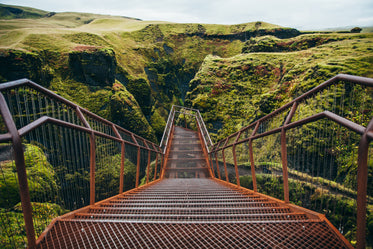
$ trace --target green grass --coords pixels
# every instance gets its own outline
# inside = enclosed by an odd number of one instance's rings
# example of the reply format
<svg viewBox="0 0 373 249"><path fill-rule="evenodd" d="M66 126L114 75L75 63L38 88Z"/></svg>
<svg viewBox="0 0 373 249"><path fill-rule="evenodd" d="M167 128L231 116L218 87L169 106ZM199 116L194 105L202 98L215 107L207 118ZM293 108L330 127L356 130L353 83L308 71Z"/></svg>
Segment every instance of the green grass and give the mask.
<svg viewBox="0 0 373 249"><path fill-rule="evenodd" d="M45 11L28 7L17 6L0 4L0 19L5 19L24 18L40 18L46 15L49 12Z"/></svg>

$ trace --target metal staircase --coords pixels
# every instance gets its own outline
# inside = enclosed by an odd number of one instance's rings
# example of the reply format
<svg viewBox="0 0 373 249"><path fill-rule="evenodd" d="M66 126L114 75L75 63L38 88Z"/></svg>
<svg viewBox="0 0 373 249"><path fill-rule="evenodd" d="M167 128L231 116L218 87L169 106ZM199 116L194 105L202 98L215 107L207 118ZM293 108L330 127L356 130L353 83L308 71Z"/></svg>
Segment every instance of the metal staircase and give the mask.
<svg viewBox="0 0 373 249"><path fill-rule="evenodd" d="M352 248L351 242L361 249L371 246L370 229L366 222L373 213L373 198L368 183L373 152L373 110L372 99L373 79L344 75L338 75L276 110L214 144L213 144L198 109L172 106L161 143L158 145L110 122L26 79L0 84L0 188L3 201L0 212L0 247L11 248L27 247L32 248ZM356 185L344 184L348 179L336 174L338 167L346 167L344 160L337 160L340 153L350 160L348 165L356 168Z"/></svg>
<svg viewBox="0 0 373 249"><path fill-rule="evenodd" d="M211 178L201 146L202 141L198 138L198 133L181 127L176 127L171 135L172 139L164 179L155 183L129 191L118 196L64 216L58 219L45 234L38 244L38 248L350 248L350 245L331 224L311 211L285 204L281 201L264 195Z"/></svg>
<svg viewBox="0 0 373 249"><path fill-rule="evenodd" d="M204 155L201 144L202 142L199 138L198 132L179 127L174 127L174 130L172 134L173 139L171 145L167 160L165 175L166 178L204 178L208 177L209 173L208 166L207 167L208 159Z"/></svg>

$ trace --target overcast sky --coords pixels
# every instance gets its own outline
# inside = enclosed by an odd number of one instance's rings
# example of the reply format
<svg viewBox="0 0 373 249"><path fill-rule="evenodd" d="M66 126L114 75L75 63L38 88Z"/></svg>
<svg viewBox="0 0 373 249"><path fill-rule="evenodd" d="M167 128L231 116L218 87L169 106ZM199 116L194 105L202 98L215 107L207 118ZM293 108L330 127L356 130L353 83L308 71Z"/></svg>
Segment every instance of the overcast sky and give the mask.
<svg viewBox="0 0 373 249"><path fill-rule="evenodd" d="M27 6L41 9L49 11L61 12L68 11L107 14L134 17L146 20L156 20L187 23L195 22L202 23L229 24L236 24L257 21L262 21L277 24L283 26L297 28L303 30L332 28L333 27L358 26L373 26L373 0L254 0L152 0L36 0L0 0L4 4Z"/></svg>

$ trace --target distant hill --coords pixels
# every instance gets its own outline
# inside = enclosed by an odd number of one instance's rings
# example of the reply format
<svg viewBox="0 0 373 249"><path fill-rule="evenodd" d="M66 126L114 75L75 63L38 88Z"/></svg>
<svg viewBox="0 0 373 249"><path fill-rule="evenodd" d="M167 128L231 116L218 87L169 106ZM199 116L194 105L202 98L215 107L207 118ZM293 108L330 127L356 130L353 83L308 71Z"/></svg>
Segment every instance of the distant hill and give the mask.
<svg viewBox="0 0 373 249"><path fill-rule="evenodd" d="M343 31L350 32L351 29L357 26L347 26L345 27L336 27L324 29L322 31L339 32ZM368 33L373 32L373 26L364 26L360 27L363 30L360 32L364 33Z"/></svg>
<svg viewBox="0 0 373 249"><path fill-rule="evenodd" d="M40 18L46 16L49 12L33 8L9 5L0 4L0 19L23 19L27 18L29 19Z"/></svg>

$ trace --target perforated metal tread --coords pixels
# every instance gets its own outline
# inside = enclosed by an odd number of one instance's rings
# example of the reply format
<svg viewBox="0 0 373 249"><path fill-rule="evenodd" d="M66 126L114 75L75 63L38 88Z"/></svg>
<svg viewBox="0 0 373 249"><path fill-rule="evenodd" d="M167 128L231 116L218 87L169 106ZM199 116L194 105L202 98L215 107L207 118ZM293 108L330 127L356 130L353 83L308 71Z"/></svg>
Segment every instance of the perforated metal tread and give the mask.
<svg viewBox="0 0 373 249"><path fill-rule="evenodd" d="M272 200L260 197L249 191L245 194L211 179L166 179L144 189L131 192L129 196L122 195L117 198L92 207L84 213L78 213L73 217L57 221L38 247L43 248L347 248L326 222L308 218L306 214L292 212L290 208ZM140 203L146 199L132 198L140 196L144 197L151 196L146 205ZM199 198L206 197L207 204ZM236 197L240 205L234 204ZM222 200L218 200L219 195L224 196ZM137 203L135 207L127 204ZM169 198L174 194L176 198Z"/></svg>
<svg viewBox="0 0 373 249"><path fill-rule="evenodd" d="M270 223L209 223L195 224L191 223L183 224L161 223L137 223L115 222L81 221L58 221L50 232L48 237L37 248L151 248L268 248L343 248L347 248L333 233L325 222L314 222Z"/></svg>
<svg viewBox="0 0 373 249"><path fill-rule="evenodd" d="M187 165L184 155L188 155L188 148L193 155L203 155L194 150L201 150L198 134L185 129L176 127L174 139L171 145L172 151L185 149L169 155L174 158L167 163L168 170L166 178L154 184L123 194L74 214L57 220L39 243L37 248L349 248L334 229L325 221L302 212L295 211L286 204L248 190L224 184L220 181L207 178L208 172L200 170L201 165L206 166L205 160L199 159L193 160L199 164ZM188 167L196 171L189 174ZM189 178L195 176L199 178Z"/></svg>
<svg viewBox="0 0 373 249"><path fill-rule="evenodd" d="M88 212L75 214L75 218L85 220L131 220L144 222L149 221L164 221L177 222L194 221L198 222L209 221L265 221L269 220L274 221L305 220L309 218L303 213L299 213L291 212L290 208L282 206L252 192L244 193L231 189L211 179L165 179L165 180L134 194L119 196L113 200L107 201L99 206L90 208ZM272 205L260 205L268 202ZM171 188L173 192L169 192Z"/></svg>

